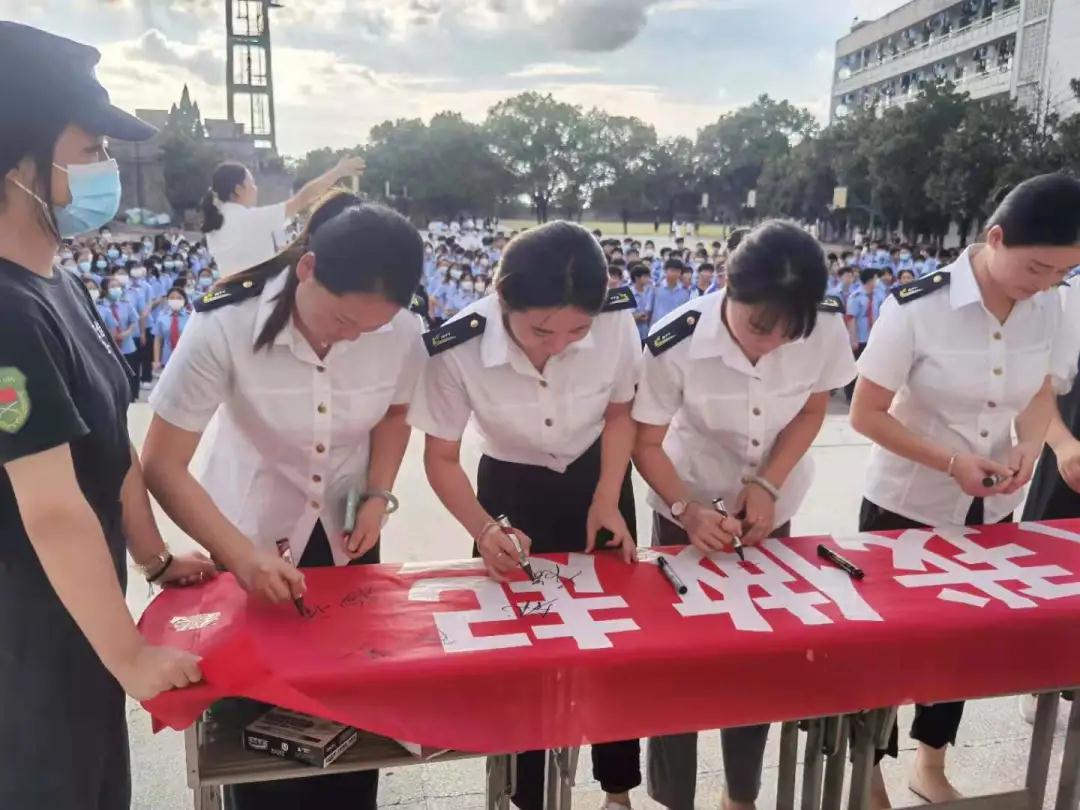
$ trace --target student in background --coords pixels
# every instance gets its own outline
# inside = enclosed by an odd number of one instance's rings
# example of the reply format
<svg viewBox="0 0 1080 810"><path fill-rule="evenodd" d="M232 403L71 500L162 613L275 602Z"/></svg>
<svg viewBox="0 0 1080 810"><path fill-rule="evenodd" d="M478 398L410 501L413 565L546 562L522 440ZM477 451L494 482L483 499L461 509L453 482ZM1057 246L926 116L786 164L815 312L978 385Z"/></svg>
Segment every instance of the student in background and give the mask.
<svg viewBox="0 0 1080 810"><path fill-rule="evenodd" d="M167 293L164 308L156 316L152 330L154 343L153 348L153 369L158 372L164 368L177 345L190 317L189 301L184 291L178 288L174 288Z"/></svg>
<svg viewBox="0 0 1080 810"><path fill-rule="evenodd" d="M653 289L653 305L652 318L650 326L655 324L670 313L690 300L690 292L688 288L683 286L681 282L682 274L685 266L680 258L668 258L664 264L664 282Z"/></svg>
<svg viewBox="0 0 1080 810"><path fill-rule="evenodd" d="M638 264L631 269L632 290L635 300L634 319L642 341L647 337L652 320L653 298L653 289L651 281L651 270L643 264Z"/></svg>
<svg viewBox="0 0 1080 810"><path fill-rule="evenodd" d="M846 305L847 322L852 350L857 360L868 343L874 320L874 291L878 278L877 271L872 268L860 270L860 284L851 292ZM851 403L855 384L853 379L845 389L846 400Z"/></svg>

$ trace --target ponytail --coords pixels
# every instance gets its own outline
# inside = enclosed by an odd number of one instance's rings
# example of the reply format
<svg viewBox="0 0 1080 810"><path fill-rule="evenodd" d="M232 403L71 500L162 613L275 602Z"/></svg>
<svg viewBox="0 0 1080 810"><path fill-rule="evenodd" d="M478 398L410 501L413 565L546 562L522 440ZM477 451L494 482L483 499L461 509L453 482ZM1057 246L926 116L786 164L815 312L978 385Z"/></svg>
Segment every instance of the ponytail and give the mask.
<svg viewBox="0 0 1080 810"><path fill-rule="evenodd" d="M219 165L214 171L210 187L202 199L200 205L203 221L201 229L204 234L219 230L224 224L224 218L220 207L222 203L231 200L237 187L243 184L247 176L247 168L241 164L232 162L227 162Z"/></svg>
<svg viewBox="0 0 1080 810"><path fill-rule="evenodd" d="M295 294L299 283L296 268L300 260L310 248L311 238L321 226L347 208L362 205L362 201L354 195L340 190L329 192L315 207L303 232L281 252L261 264L223 279L216 284L215 288L227 284L231 286L249 281L261 286L284 271L288 273L284 287L274 300L274 306L256 340L254 348L255 352L271 345L288 323L295 308Z"/></svg>

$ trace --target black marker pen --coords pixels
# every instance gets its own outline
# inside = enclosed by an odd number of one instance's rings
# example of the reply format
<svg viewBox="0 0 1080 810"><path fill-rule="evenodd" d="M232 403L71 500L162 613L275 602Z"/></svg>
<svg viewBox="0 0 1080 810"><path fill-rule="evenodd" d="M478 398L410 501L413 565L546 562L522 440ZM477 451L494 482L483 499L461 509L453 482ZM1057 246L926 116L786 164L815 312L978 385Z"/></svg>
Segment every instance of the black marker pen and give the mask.
<svg viewBox="0 0 1080 810"><path fill-rule="evenodd" d="M519 565L532 582L536 583L536 578L528 558L513 528L511 523L506 515L501 515L496 517L496 521L502 532L513 544L519 556L518 561Z"/></svg>
<svg viewBox="0 0 1080 810"><path fill-rule="evenodd" d="M994 488L1006 480L1009 476L996 475L987 476L983 478L982 483L985 488Z"/></svg>
<svg viewBox="0 0 1080 810"><path fill-rule="evenodd" d="M665 557L661 556L658 559L658 567L675 590L678 595L685 595L688 591L687 587L676 573L673 567Z"/></svg>
<svg viewBox="0 0 1080 810"><path fill-rule="evenodd" d="M745 562L745 558L744 547L740 537L733 535L733 547L742 562ZM722 498L718 498L713 501L714 509L724 517L730 517Z"/></svg>
<svg viewBox="0 0 1080 810"><path fill-rule="evenodd" d="M279 555L283 560L291 565L295 566L291 552L291 547L288 538L283 538L276 541L276 545ZM306 611L302 597L296 597L292 600L298 612L301 617L306 617Z"/></svg>
<svg viewBox="0 0 1080 810"><path fill-rule="evenodd" d="M819 544L817 548L818 556L828 561L847 573L852 578L858 580L862 580L865 575L863 571L848 560L825 546Z"/></svg>

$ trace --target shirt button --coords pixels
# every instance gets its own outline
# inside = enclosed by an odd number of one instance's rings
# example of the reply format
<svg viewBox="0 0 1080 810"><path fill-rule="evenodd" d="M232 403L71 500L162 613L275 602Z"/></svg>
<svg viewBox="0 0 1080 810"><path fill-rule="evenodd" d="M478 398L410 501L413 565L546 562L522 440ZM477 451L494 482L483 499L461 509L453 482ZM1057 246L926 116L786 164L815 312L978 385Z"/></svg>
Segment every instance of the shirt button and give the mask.
<svg viewBox="0 0 1080 810"><path fill-rule="evenodd" d="M320 403L317 407L317 413L324 414L328 411L327 407L325 403Z"/></svg>
<svg viewBox="0 0 1080 810"><path fill-rule="evenodd" d="M989 408L995 408L997 407L997 403L993 401L989 401L987 404Z"/></svg>
<svg viewBox="0 0 1080 810"><path fill-rule="evenodd" d="M1003 374L1003 370L1001 367L997 367L993 369L993 374L996 376L1000 376Z"/></svg>
<svg viewBox="0 0 1080 810"><path fill-rule="evenodd" d="M552 419L551 418L547 418L544 422L545 426L550 427L552 427L554 423Z"/></svg>
<svg viewBox="0 0 1080 810"><path fill-rule="evenodd" d="M322 482L322 478L320 475L316 474L312 476L312 481L315 483L320 483Z"/></svg>
<svg viewBox="0 0 1080 810"><path fill-rule="evenodd" d="M541 380L540 379L539 384L542 388L547 388L549 383L545 380Z"/></svg>
<svg viewBox="0 0 1080 810"><path fill-rule="evenodd" d="M315 449L317 453L321 454L325 452L325 445L324 445L320 443L315 446Z"/></svg>
<svg viewBox="0 0 1080 810"><path fill-rule="evenodd" d="M314 509L318 510L321 506L319 502L314 500L310 502L310 506Z"/></svg>
<svg viewBox="0 0 1080 810"><path fill-rule="evenodd" d="M979 435L983 438L988 438L990 433L986 430L981 430Z"/></svg>
<svg viewBox="0 0 1080 810"><path fill-rule="evenodd" d="M760 445L760 441L756 439L752 439L751 441L751 445L755 447L761 446Z"/></svg>
<svg viewBox="0 0 1080 810"><path fill-rule="evenodd" d="M760 416L762 412L760 408L755 407L754 409L753 407L752 414L755 416Z"/></svg>
<svg viewBox="0 0 1080 810"><path fill-rule="evenodd" d="M1001 340L1002 338L1002 333L1000 332L997 332L993 333L993 339L996 340Z"/></svg>
<svg viewBox="0 0 1080 810"><path fill-rule="evenodd" d="M317 366L317 371L321 373L323 373L327 370L325 366Z"/></svg>

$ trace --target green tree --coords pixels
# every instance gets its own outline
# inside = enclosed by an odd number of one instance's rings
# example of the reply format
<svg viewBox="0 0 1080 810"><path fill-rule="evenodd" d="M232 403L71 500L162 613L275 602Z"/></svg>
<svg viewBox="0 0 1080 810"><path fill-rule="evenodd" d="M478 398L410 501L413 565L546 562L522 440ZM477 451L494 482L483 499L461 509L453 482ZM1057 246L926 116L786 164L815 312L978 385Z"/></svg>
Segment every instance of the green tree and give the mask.
<svg viewBox="0 0 1080 810"><path fill-rule="evenodd" d="M628 232L628 224L632 216L648 207L647 189L651 167L650 160L658 148L658 138L654 128L635 117L614 116L599 112L596 116L596 137L599 145L598 164L601 174L592 202L594 208L603 208L617 212L623 224L624 234Z"/></svg>
<svg viewBox="0 0 1080 810"><path fill-rule="evenodd" d="M660 141L648 151L645 158L644 194L646 206L652 209L656 219L670 224L681 210L696 210L700 198L694 176L694 143L688 138L680 136Z"/></svg>
<svg viewBox="0 0 1080 810"><path fill-rule="evenodd" d="M304 157L294 163L291 168L294 176L294 186L298 188L333 168L341 158L356 152L357 150L340 149L336 150L329 147L324 147L319 149L309 151Z"/></svg>
<svg viewBox="0 0 1080 810"><path fill-rule="evenodd" d="M779 159L795 145L817 132L817 125L812 114L785 101L777 101L763 94L752 104L721 116L717 122L707 126L699 132L695 146L694 163L697 176L704 190L709 191L713 203L737 210L743 205L750 190L755 189L767 161Z"/></svg>
<svg viewBox="0 0 1080 810"><path fill-rule="evenodd" d="M860 145L866 158L871 182L871 205L883 213L889 227L894 228L902 222L907 233L913 236L919 233L942 235L948 229L949 214L934 205L925 192L930 175L938 170L941 149L947 135L960 126L964 119L968 95L956 92L952 83L924 84L918 98L902 108L893 107L886 110L874 130L874 138Z"/></svg>
<svg viewBox="0 0 1080 810"><path fill-rule="evenodd" d="M581 108L555 100L553 96L527 92L501 102L490 109L484 127L490 149L509 177L513 179L512 192L528 195L539 222L547 222L551 204L568 189L567 169L572 166L574 157L571 153L580 139L579 120L581 116Z"/></svg>
<svg viewBox="0 0 1080 810"><path fill-rule="evenodd" d="M209 186L212 172L221 159L220 153L207 142L205 131L197 103L191 101L188 89L185 84L179 104L174 104L171 108L160 139L160 151L162 162L166 197L179 218L183 218L186 212L197 207Z"/></svg>
<svg viewBox="0 0 1080 810"><path fill-rule="evenodd" d="M1026 160L1026 152L1032 132L1032 115L1011 100L984 100L969 103L960 126L945 135L934 170L926 181L926 194L933 205L958 223L962 241L966 238L973 224L978 226L989 215L993 193L1003 180L1007 167Z"/></svg>

